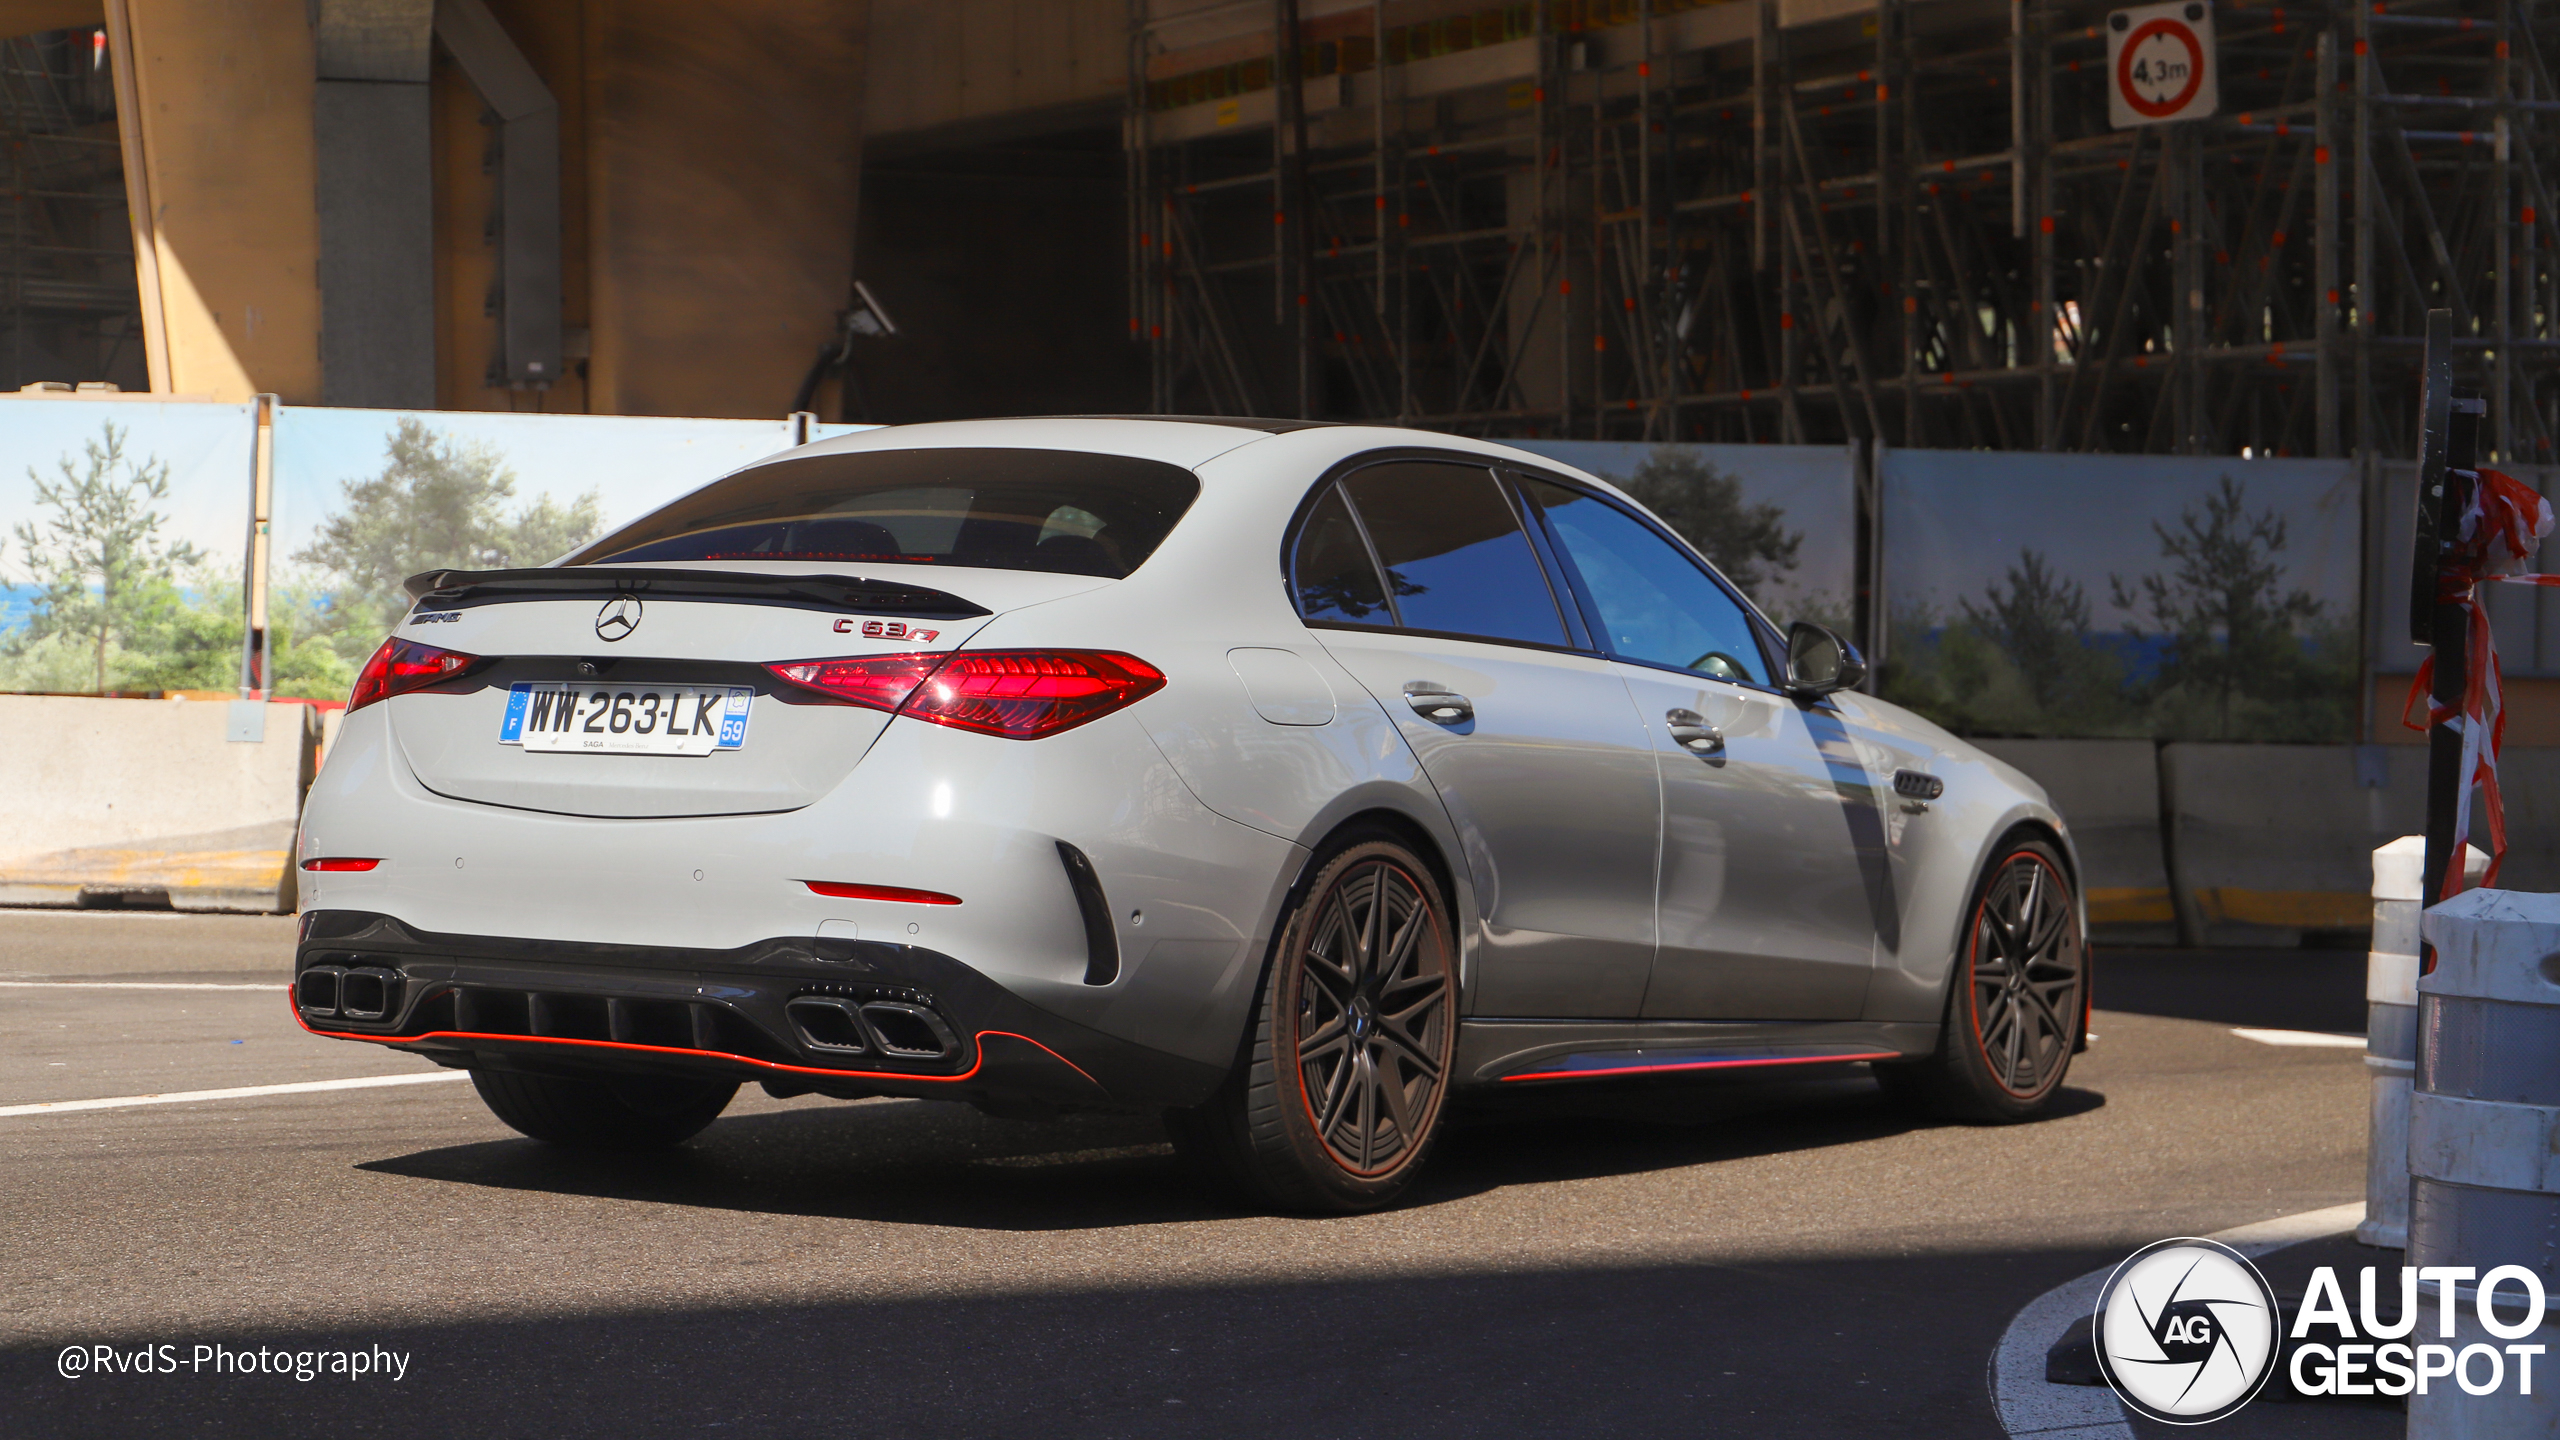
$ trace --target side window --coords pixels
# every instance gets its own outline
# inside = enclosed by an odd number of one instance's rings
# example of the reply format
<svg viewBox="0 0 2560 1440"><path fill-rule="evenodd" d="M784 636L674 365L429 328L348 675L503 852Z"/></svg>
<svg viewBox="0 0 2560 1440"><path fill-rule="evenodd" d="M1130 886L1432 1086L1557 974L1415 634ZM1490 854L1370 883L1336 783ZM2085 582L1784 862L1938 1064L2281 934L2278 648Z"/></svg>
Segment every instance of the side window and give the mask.
<svg viewBox="0 0 2560 1440"><path fill-rule="evenodd" d="M1555 645L1569 643L1556 601L1510 503L1490 470L1467 465L1427 462L1395 462L1362 469L1342 482L1375 548L1400 625L1407 628Z"/></svg>
<svg viewBox="0 0 2560 1440"><path fill-rule="evenodd" d="M1291 583L1298 610L1304 619L1393 626L1394 617L1366 545L1337 486L1328 486L1324 495L1311 510L1297 540L1291 562Z"/></svg>
<svg viewBox="0 0 2560 1440"><path fill-rule="evenodd" d="M1600 499L1546 481L1523 478L1523 487L1543 512L1599 612L1607 649L1620 658L1687 670L1725 680L1760 683L1765 664L1745 609L1691 558L1629 514Z"/></svg>

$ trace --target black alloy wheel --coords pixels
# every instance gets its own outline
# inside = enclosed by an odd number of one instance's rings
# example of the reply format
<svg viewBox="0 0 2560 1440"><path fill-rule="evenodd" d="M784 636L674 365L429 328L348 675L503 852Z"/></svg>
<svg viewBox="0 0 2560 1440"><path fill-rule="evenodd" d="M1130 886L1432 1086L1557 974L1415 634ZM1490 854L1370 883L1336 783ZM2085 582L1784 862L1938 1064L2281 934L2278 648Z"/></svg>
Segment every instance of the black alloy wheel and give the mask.
<svg viewBox="0 0 2560 1440"><path fill-rule="evenodd" d="M2014 853L1995 871L1978 905L1970 933L1967 961L1972 1036L1992 1077L2008 1094L2024 1099L2039 1099L2061 1081L2078 1034L2084 953L2075 900L2058 866L2031 848Z"/></svg>
<svg viewBox="0 0 2560 1440"><path fill-rule="evenodd" d="M1886 1089L1947 1118L1995 1124L2033 1118L2051 1106L2079 1043L2086 1012L2088 953L2077 895L2057 851L2041 840L2021 840L2005 846L1985 872L1974 899L1951 978L1937 1052L1925 1060L1874 1067Z"/></svg>
<svg viewBox="0 0 2560 1440"><path fill-rule="evenodd" d="M1297 983L1295 1037L1299 1088L1309 1121L1336 1162L1353 1175L1372 1176L1390 1172L1427 1134L1438 1111L1448 1060L1449 990L1442 937L1422 879L1390 858L1373 856L1343 870L1319 901L1299 963L1290 972Z"/></svg>
<svg viewBox="0 0 2560 1440"><path fill-rule="evenodd" d="M1376 1208L1400 1195L1416 1174L1439 1126L1453 1059L1457 1001L1455 944L1446 901L1430 869L1399 841L1380 837L1346 845L1322 862L1289 911L1265 984L1250 1051L1229 1083L1207 1106L1166 1116L1181 1153L1257 1203L1290 1209L1341 1212Z"/></svg>

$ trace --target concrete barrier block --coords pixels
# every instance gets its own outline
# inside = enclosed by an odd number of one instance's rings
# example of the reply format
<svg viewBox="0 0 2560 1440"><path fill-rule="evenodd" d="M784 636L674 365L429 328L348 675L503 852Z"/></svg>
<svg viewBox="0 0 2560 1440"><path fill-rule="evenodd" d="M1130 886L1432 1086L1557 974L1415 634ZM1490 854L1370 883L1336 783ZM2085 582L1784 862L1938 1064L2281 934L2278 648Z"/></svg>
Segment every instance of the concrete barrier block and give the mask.
<svg viewBox="0 0 2560 1440"><path fill-rule="evenodd" d="M2293 945L2305 931L2368 929L2372 922L2373 851L2423 825L2426 753L2421 747L2374 747L2361 767L2356 747L2177 743L2163 747L2162 759L2171 821L2170 858L2174 890L2203 942L2220 945Z"/></svg>
<svg viewBox="0 0 2560 1440"><path fill-rule="evenodd" d="M17 742L0 751L0 904L71 904L86 896L163 893L181 909L290 910L294 904L290 852L313 742L309 706L271 703L260 743L229 742L229 703L0 695L0 727Z"/></svg>
<svg viewBox="0 0 2560 1440"><path fill-rule="evenodd" d="M2502 889L2537 892L2560 892L2560 749L2510 747L2502 757L2499 769L2509 849L2496 884ZM2473 842L2481 845L2487 838L2484 825L2474 824Z"/></svg>
<svg viewBox="0 0 2560 1440"><path fill-rule="evenodd" d="M2081 862L2092 930L2100 939L2128 943L2169 943L2176 939L2176 921L2162 845L2158 753L2153 742L2098 740L1985 740L1977 746L2041 785L2069 828Z"/></svg>

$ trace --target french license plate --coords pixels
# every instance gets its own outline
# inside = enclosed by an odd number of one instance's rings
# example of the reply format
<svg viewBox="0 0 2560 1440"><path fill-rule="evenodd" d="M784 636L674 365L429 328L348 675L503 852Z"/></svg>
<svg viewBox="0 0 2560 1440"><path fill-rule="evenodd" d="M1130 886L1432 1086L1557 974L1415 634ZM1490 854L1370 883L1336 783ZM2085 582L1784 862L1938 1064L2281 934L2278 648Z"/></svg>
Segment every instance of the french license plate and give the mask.
<svg viewBox="0 0 2560 1440"><path fill-rule="evenodd" d="M527 752L571 752L700 756L743 747L753 692L746 687L572 685L557 683L525 682L512 685L499 737L500 743L521 745Z"/></svg>

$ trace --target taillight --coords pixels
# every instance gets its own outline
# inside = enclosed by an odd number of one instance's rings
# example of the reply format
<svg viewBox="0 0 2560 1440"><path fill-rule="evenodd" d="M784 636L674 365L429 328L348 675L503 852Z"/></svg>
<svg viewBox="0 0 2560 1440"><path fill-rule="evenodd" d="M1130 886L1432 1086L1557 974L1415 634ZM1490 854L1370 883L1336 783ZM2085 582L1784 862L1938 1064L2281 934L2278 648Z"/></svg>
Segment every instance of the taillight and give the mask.
<svg viewBox="0 0 2560 1440"><path fill-rule="evenodd" d="M382 862L377 858L337 857L324 857L302 860L300 869L313 872L367 872L373 870Z"/></svg>
<svg viewBox="0 0 2560 1440"><path fill-rule="evenodd" d="M1124 654L1080 651L1000 651L957 653L911 697L902 712L939 724L1012 738L1036 738L1080 725L1133 703L1163 687L1166 677L1145 662Z"/></svg>
<svg viewBox="0 0 2560 1440"><path fill-rule="evenodd" d="M1165 676L1145 661L1113 651L986 651L943 655L930 653L785 663L767 667L786 680L838 700L980 733L1020 739L1038 738L1078 726L1136 702L1164 687Z"/></svg>
<svg viewBox="0 0 2560 1440"><path fill-rule="evenodd" d="M939 653L912 653L882 656L796 662L767 667L789 681L840 701L895 713L921 683L937 669L945 657Z"/></svg>
<svg viewBox="0 0 2560 1440"><path fill-rule="evenodd" d="M484 663L484 658L446 650L395 637L386 640L366 663L356 681L347 706L349 712L390 697L455 678Z"/></svg>

